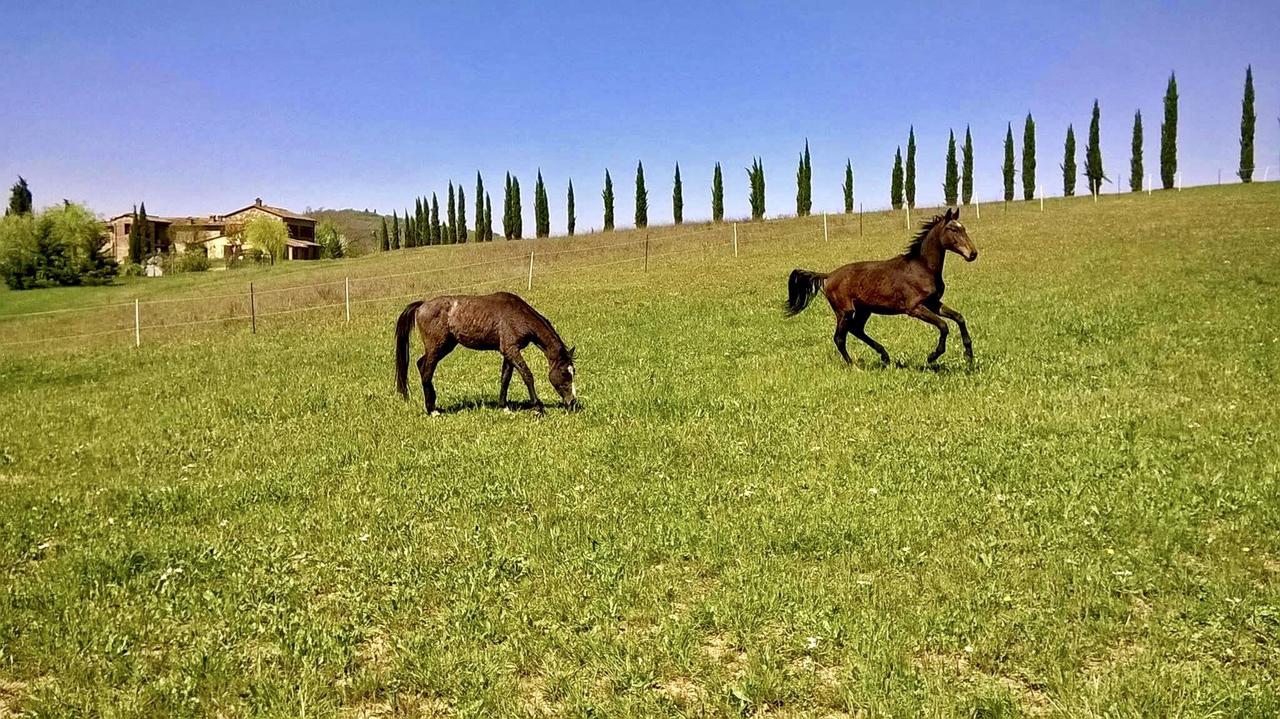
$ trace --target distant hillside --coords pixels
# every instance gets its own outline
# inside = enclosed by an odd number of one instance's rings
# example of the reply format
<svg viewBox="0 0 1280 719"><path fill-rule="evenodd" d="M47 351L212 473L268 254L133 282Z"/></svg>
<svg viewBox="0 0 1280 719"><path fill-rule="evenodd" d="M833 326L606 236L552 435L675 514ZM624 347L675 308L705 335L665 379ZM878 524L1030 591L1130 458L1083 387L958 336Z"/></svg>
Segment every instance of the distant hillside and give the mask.
<svg viewBox="0 0 1280 719"><path fill-rule="evenodd" d="M378 213L367 210L347 209L321 209L309 210L307 214L319 221L330 220L347 239L349 245L356 245L360 251L368 252L376 249L375 238L375 230L380 224L381 217Z"/></svg>

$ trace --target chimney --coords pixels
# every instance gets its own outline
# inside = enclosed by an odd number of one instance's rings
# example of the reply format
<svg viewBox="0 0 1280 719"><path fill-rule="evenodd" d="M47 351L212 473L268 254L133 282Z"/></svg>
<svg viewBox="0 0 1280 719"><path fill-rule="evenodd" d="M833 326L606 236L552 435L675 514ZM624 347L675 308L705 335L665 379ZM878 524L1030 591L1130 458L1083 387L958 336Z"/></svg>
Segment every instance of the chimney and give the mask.
<svg viewBox="0 0 1280 719"><path fill-rule="evenodd" d="M263 204L262 198L258 197L259 198L255 198L255 206L261 207Z"/></svg>

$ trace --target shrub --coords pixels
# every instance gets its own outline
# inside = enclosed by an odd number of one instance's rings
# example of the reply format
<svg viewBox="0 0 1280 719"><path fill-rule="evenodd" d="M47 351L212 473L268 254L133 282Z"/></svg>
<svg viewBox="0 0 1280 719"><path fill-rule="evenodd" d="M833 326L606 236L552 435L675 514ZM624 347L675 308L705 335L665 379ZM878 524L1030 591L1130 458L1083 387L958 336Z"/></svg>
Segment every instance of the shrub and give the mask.
<svg viewBox="0 0 1280 719"><path fill-rule="evenodd" d="M200 272L207 271L210 267L210 261L206 253L198 250L191 250L178 255L173 264L173 269L178 272Z"/></svg>
<svg viewBox="0 0 1280 719"><path fill-rule="evenodd" d="M0 274L11 289L26 289L52 286L109 283L119 270L116 262L104 254L105 228L86 208L65 202L36 216L27 214L6 216L0 222Z"/></svg>
<svg viewBox="0 0 1280 719"><path fill-rule="evenodd" d="M119 266L119 276L132 277L142 276L144 273L144 269L143 265L133 262L127 261Z"/></svg>

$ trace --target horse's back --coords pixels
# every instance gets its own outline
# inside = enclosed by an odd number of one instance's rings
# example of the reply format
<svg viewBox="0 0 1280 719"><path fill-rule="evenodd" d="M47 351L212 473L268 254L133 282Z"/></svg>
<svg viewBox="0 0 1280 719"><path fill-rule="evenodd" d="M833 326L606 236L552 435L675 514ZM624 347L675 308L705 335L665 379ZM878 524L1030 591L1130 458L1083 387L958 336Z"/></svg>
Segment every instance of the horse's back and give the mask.
<svg viewBox="0 0 1280 719"><path fill-rule="evenodd" d="M524 299L513 293L503 291L480 295L443 295L432 298L425 303L421 315L429 324L438 326L460 344L471 349L498 349L502 344L504 334L510 334L514 328L518 334L531 317L540 317Z"/></svg>
<svg viewBox="0 0 1280 719"><path fill-rule="evenodd" d="M849 311L859 306L880 314L896 314L915 301L914 297L918 292L914 282L908 279L912 273L900 256L888 259L861 261L847 264L832 271L823 289L832 305L841 307L842 311Z"/></svg>

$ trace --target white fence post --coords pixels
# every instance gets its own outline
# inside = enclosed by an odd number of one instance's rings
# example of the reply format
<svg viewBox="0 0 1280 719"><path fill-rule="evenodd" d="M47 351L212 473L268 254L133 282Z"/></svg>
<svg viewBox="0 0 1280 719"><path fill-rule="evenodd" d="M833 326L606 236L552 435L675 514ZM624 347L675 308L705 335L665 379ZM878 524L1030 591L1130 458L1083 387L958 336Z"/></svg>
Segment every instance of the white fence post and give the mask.
<svg viewBox="0 0 1280 719"><path fill-rule="evenodd" d="M135 347L140 347L140 305L139 300L135 297Z"/></svg>
<svg viewBox="0 0 1280 719"><path fill-rule="evenodd" d="M527 285L527 291L531 291L532 287L533 272L534 266L534 253L532 250L530 253L529 261Z"/></svg>
<svg viewBox="0 0 1280 719"><path fill-rule="evenodd" d="M1152 193L1152 184L1151 175L1149 172L1146 176L1147 184L1147 190L1149 197Z"/></svg>
<svg viewBox="0 0 1280 719"><path fill-rule="evenodd" d="M976 215L976 219L980 219L980 203L975 199L973 203Z"/></svg>
<svg viewBox="0 0 1280 719"><path fill-rule="evenodd" d="M1042 184L1039 189L1040 189L1040 211L1043 212L1044 210L1044 190Z"/></svg>
<svg viewBox="0 0 1280 719"><path fill-rule="evenodd" d="M350 293L349 276L344 279L344 294L345 316L345 321L350 322Z"/></svg>
<svg viewBox="0 0 1280 719"><path fill-rule="evenodd" d="M738 227L735 221L733 224L733 245L734 257L738 257Z"/></svg>
<svg viewBox="0 0 1280 719"><path fill-rule="evenodd" d="M828 218L827 213L824 212L823 218L824 222L824 242L829 241L828 222Z"/></svg>

